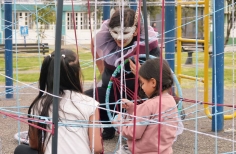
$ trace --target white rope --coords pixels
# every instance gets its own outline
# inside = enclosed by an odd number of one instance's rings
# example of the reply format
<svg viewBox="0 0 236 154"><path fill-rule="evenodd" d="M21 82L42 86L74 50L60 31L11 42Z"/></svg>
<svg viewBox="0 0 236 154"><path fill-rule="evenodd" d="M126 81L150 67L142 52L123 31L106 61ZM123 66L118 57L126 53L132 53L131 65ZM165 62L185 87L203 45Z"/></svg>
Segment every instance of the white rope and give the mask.
<svg viewBox="0 0 236 154"><path fill-rule="evenodd" d="M234 63L235 57L235 46L234 42L235 38L234 39L235 35L235 15L234 17L235 9L235 5L232 5L232 17L233 29L232 27L233 34L232 43L233 49L232 47L233 53L233 57L232 55L233 59L232 57L233 60L232 65L233 63L232 76L232 86L233 84L232 88L233 86L232 92L233 90L232 94L232 98L233 106L235 105L235 85L234 81L235 77L235 61ZM232 130L233 128L232 135L232 140L235 141L235 133L234 135L235 131L234 132L235 124L235 118L233 115L232 123ZM232 151L235 151L235 145L232 141ZM234 4L234 0L232 0L232 4ZM234 114L235 111L233 110L232 109L233 113L231 114Z"/></svg>

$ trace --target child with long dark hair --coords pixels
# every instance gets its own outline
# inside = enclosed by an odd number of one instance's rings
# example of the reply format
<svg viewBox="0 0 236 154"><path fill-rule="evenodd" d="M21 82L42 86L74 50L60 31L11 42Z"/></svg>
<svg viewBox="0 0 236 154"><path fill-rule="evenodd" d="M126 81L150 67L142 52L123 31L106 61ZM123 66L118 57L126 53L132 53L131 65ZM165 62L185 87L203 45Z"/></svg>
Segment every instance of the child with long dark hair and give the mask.
<svg viewBox="0 0 236 154"><path fill-rule="evenodd" d="M59 97L61 98L59 104L59 122L65 123L69 121L75 121L75 120L92 124L94 120L97 122L99 121L99 113L97 107L100 104L92 98L87 96L83 94L81 73L79 61L77 56L74 52L70 50L62 49L60 61L61 65L60 70L60 76ZM85 127L81 127L59 126L58 131L58 154L76 154L80 153L87 154L91 154L92 150L97 154L102 151L102 146L100 132L100 128ZM41 90L38 95L29 107L28 114L52 118L52 109L53 97L51 94L53 93L54 75L54 51L51 55L46 56L42 64L39 81L39 89ZM52 150L51 148L52 140L52 136L46 131L29 126L29 146L23 145L19 145L15 150L15 154L51 154ZM32 122L46 129L54 129L49 125L39 123Z"/></svg>
<svg viewBox="0 0 236 154"><path fill-rule="evenodd" d="M145 93L148 98L149 99L137 106L136 110L137 122L145 122L149 120L150 124L137 125L135 135L135 154L154 154L158 153L158 138L160 135L159 154L172 154L172 145L177 135L178 118L178 114L175 101L173 97L168 92L173 84L173 79L171 70L167 62L163 59L162 76L162 84L160 84L160 58L148 59L140 68L139 71L139 76L140 86ZM121 147L121 154L131 154L132 149L133 135L133 118L129 116L125 117L124 115L123 120L123 124L132 124L130 125L126 125L121 127L117 127L119 132L122 132L122 135L127 138L127 143L128 145ZM122 107L125 108L128 114L133 115L134 109L134 103L124 98L122 101L123 102ZM116 121L112 122L115 124L118 124L122 117L120 113ZM161 102L161 121L159 121L159 105ZM158 133L158 129L159 125L161 134ZM158 124L152 121L158 121L161 123ZM117 154L120 152L118 150Z"/></svg>

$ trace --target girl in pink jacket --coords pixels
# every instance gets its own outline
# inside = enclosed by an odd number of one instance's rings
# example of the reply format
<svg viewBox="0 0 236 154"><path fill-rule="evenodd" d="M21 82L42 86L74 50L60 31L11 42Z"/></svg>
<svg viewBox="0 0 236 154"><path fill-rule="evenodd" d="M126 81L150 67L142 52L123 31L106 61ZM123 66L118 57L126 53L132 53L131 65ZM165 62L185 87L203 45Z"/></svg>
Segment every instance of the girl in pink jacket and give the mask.
<svg viewBox="0 0 236 154"><path fill-rule="evenodd" d="M162 76L162 91L160 94L160 59L158 58L148 60L139 68L139 74L140 86L148 98L149 99L136 107L136 120L135 143L134 152L132 153L139 154L158 154L158 150L160 154L169 154L173 153L172 149L172 145L175 139L177 130L178 120L177 110L176 103L174 99L167 91L172 87L173 83L173 79L171 70L167 62L163 59ZM129 146L125 145L118 151L115 153L131 154L133 149L133 140L134 136L133 131L133 119L134 103L126 99L122 99L124 109L125 108L127 112L130 116L123 116L123 120L121 114L118 115L117 121L112 122L115 124L120 124L120 120L122 120L122 127L117 127L119 132L127 139L127 145ZM159 117L159 105L161 102L161 119L158 125ZM158 138L160 136L160 142L158 146ZM160 134L158 132L158 127L160 127Z"/></svg>

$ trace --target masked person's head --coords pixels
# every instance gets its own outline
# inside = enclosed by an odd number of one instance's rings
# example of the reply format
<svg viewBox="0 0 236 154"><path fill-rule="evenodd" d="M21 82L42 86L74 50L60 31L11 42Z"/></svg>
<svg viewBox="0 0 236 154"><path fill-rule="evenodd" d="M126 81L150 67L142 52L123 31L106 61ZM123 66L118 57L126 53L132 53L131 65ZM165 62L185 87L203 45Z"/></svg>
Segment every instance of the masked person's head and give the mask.
<svg viewBox="0 0 236 154"><path fill-rule="evenodd" d="M121 16L121 10L116 10L112 16L109 23L109 29L111 36L112 36L119 47L122 47L122 39L123 41L123 47L125 47L130 44L133 39L133 37L137 36L137 16L135 11L131 9L127 8L125 10L124 8L123 31L121 31L121 21L122 23ZM123 32L123 37L122 35Z"/></svg>

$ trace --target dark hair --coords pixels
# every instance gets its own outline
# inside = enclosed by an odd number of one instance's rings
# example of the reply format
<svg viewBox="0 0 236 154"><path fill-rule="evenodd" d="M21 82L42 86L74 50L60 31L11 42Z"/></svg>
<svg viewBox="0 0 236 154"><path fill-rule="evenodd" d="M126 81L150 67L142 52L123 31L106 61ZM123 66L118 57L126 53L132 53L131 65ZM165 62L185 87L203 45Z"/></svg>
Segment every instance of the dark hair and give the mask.
<svg viewBox="0 0 236 154"><path fill-rule="evenodd" d="M129 8L125 8L124 11L124 25L122 26L127 27L132 27L134 25L135 17L135 11ZM109 22L109 27L112 28L119 26L121 26L121 15L120 17L121 13L121 9L119 9L115 11L111 18Z"/></svg>
<svg viewBox="0 0 236 154"><path fill-rule="evenodd" d="M54 56L55 52L54 52L50 55L46 56L43 61L40 73L39 82L39 89L41 90L30 106L28 112L28 114L33 114L34 111L38 112L39 116L43 116L48 117L49 115L49 111L53 101L53 96L44 93L43 91L45 91L52 94L53 93L54 65ZM60 72L60 78L59 93L60 97L64 95L64 90L67 90L74 91L82 93L83 92L81 82L82 82L82 78L79 61L78 58L74 52L70 50L64 49L62 49L61 52L60 65L61 63ZM47 144L46 142L47 132L43 130L37 129L38 139L38 146L39 154L43 154L44 152L44 148ZM46 129L48 128L46 124L38 123L37 125ZM47 141L48 143L49 139L49 137ZM40 106L41 110L39 108Z"/></svg>
<svg viewBox="0 0 236 154"><path fill-rule="evenodd" d="M158 58L154 58L152 59L148 59L141 67L139 71L139 75L143 78L147 80L149 80L152 78L154 78L156 81L156 87L155 91L151 97L151 98L159 95L160 85L160 59ZM173 83L173 78L171 70L166 60L163 60L162 75L162 91L164 91L172 87Z"/></svg>
<svg viewBox="0 0 236 154"><path fill-rule="evenodd" d="M152 27L157 28L153 25L157 23L155 22L153 22L152 25Z"/></svg>

